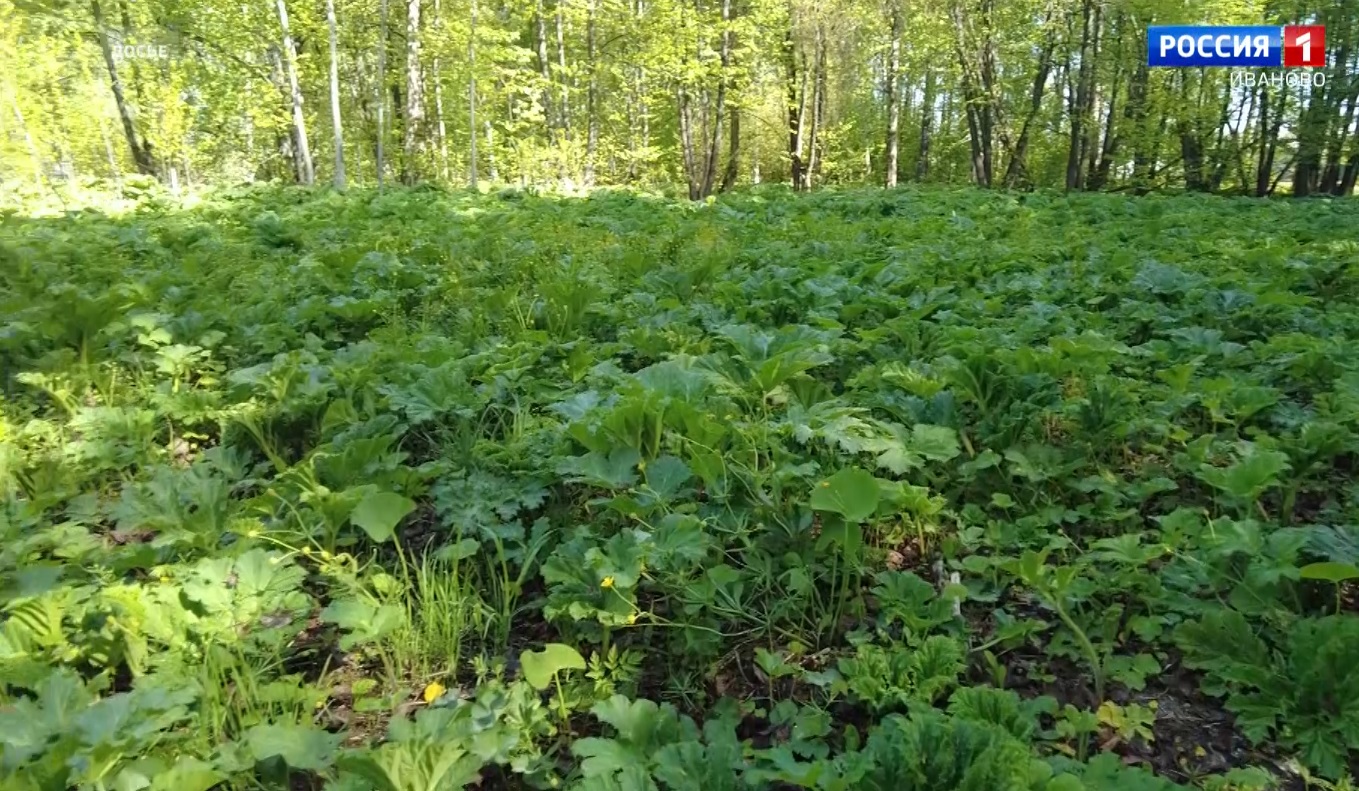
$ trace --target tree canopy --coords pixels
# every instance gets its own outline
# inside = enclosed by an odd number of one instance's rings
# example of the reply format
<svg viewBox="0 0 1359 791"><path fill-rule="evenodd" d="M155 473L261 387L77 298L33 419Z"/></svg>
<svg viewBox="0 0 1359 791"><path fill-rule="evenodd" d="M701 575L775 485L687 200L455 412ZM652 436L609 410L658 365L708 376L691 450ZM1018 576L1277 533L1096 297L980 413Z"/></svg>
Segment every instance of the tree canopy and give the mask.
<svg viewBox="0 0 1359 791"><path fill-rule="evenodd" d="M136 171L174 185L273 179L345 183L489 181L541 186L684 185L695 199L741 184L781 181L799 188L854 183L967 182L994 187L1140 190L1169 188L1238 194L1349 194L1359 171L1359 4L1352 0L1005 0L245 0L2 0L0 178L31 182L77 178L116 180ZM1325 24L1328 65L1321 70L1242 75L1223 68L1147 68L1148 24Z"/></svg>

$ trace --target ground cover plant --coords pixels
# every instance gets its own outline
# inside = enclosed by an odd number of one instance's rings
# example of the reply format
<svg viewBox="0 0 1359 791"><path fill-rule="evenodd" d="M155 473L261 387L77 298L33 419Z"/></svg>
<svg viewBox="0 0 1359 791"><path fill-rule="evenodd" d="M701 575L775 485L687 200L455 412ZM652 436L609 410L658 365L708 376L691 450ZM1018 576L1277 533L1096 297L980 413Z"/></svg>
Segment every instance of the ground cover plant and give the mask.
<svg viewBox="0 0 1359 791"><path fill-rule="evenodd" d="M3 212L0 236L0 788L448 790L455 788L1036 790L1350 788L1359 752L1359 519L1359 243L1353 202L916 191L792 194L776 187L698 204L606 191L584 199L412 189L338 194L272 189L226 192L189 207L147 196L131 214Z"/></svg>

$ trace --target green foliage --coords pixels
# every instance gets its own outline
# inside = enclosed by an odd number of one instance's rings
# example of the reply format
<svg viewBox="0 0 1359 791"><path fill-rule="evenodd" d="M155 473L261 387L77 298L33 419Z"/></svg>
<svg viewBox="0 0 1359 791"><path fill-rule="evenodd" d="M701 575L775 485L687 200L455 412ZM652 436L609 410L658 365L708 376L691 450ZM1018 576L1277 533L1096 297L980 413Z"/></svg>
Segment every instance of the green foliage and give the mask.
<svg viewBox="0 0 1359 791"><path fill-rule="evenodd" d="M948 637L934 636L923 641L917 649L911 649L898 645L884 647L872 644L859 646L853 656L841 660L839 669L853 698L879 712L902 710L913 702L933 703L954 688L964 668L964 653L958 642Z"/></svg>
<svg viewBox="0 0 1359 791"><path fill-rule="evenodd" d="M373 541L380 542L390 540L398 523L417 506L414 502L400 495L389 492L373 492L363 497L355 507L349 518L355 525L363 529Z"/></svg>
<svg viewBox="0 0 1359 791"><path fill-rule="evenodd" d="M1063 787L1052 779L1052 770L1033 755L1027 745L1003 730L970 719L950 718L932 711L907 717L892 714L868 740L864 750L857 758L868 766L855 771L855 787L879 791L900 790L909 791L980 791L984 789L1033 790Z"/></svg>
<svg viewBox="0 0 1359 791"><path fill-rule="evenodd" d="M885 788L1167 789L1169 780L1122 765L1154 747L1187 776L1226 778L1223 755L1166 737L1164 717L1186 705L1180 657L1260 752L1338 778L1354 755L1352 570L1359 565L1359 496L1349 471L1359 447L1358 311L1342 277L1354 207L1341 201L1259 204L1211 199L932 191L734 194L704 205L615 192L584 199L398 189L340 195L253 187L181 208L147 202L131 216L0 217L0 552L0 785L6 788L441 789L468 785L584 789ZM1225 766L1241 770L1254 756L1230 753Z"/></svg>
<svg viewBox="0 0 1359 791"><path fill-rule="evenodd" d="M536 689L546 689L562 671L573 669L586 670L586 660L571 646L552 642L539 651L526 650L521 655L520 660L526 680Z"/></svg>
<svg viewBox="0 0 1359 791"><path fill-rule="evenodd" d="M1355 701L1359 699L1359 671L1351 660L1359 646L1359 622L1346 615L1296 621L1274 648L1258 635L1240 613L1224 609L1184 625L1177 631L1177 641L1184 651L1186 664L1206 672L1205 691L1226 697L1226 707L1235 713L1242 731L1257 744L1272 740L1297 750L1302 761L1328 778L1339 778L1345 774L1348 754L1359 749L1359 717L1354 716Z"/></svg>
<svg viewBox="0 0 1359 791"><path fill-rule="evenodd" d="M839 514L848 522L855 523L862 522L877 510L880 495L877 481L868 473L859 469L845 469L818 484L812 492L809 503L813 509Z"/></svg>

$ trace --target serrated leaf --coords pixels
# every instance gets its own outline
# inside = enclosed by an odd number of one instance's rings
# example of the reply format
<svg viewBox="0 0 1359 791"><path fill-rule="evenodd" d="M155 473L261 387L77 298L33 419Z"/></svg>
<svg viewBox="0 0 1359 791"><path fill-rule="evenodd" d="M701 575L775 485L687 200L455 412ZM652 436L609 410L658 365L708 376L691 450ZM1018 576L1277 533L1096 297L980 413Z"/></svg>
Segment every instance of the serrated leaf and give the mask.
<svg viewBox="0 0 1359 791"><path fill-rule="evenodd" d="M557 472L572 482L581 482L609 489L622 489L630 486L637 482L636 467L642 456L635 448L619 448L607 455L593 451L580 457L572 457L561 460L557 466Z"/></svg>
<svg viewBox="0 0 1359 791"><path fill-rule="evenodd" d="M646 465L645 474L647 485L663 500L668 500L674 497L693 475L689 468L681 460L669 455L663 455Z"/></svg>
<svg viewBox="0 0 1359 791"><path fill-rule="evenodd" d="M961 451L956 431L948 427L924 424L917 424L912 428L909 449L913 452L933 461L948 461L958 456Z"/></svg>
<svg viewBox="0 0 1359 791"><path fill-rule="evenodd" d="M385 604L379 606L367 601L349 598L332 601L320 614L322 620L327 623L333 623L349 633L341 638L338 643L341 650L350 650L360 645L376 641L391 633L400 626L404 613L397 605Z"/></svg>
<svg viewBox="0 0 1359 791"><path fill-rule="evenodd" d="M571 747L572 753L582 759L580 767L582 773L586 778L601 777L609 777L632 766L645 765L646 756L634 749L615 740L590 737L575 740Z"/></svg>
<svg viewBox="0 0 1359 791"><path fill-rule="evenodd" d="M1200 471L1200 479L1236 498L1247 501L1254 500L1267 489L1278 484L1277 475L1290 467L1286 453L1275 451L1255 451L1225 469L1206 466Z"/></svg>

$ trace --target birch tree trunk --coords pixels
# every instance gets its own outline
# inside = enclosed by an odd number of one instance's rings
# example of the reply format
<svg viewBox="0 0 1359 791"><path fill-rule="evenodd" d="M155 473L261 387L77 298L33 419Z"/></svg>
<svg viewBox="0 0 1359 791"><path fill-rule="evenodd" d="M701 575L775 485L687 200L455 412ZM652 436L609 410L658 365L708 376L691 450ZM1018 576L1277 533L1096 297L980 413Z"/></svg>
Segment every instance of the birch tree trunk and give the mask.
<svg viewBox="0 0 1359 791"><path fill-rule="evenodd" d="M630 84L630 96L628 117L629 123L629 150L627 173L627 181L634 182L639 178L644 153L649 147L649 125L646 95L646 76L645 67L639 62L634 64ZM640 27L646 8L644 0L635 0L633 7L633 22Z"/></svg>
<svg viewBox="0 0 1359 791"><path fill-rule="evenodd" d="M476 0L471 0L469 36L468 45L469 69L469 85L468 94L469 116L469 184L474 189L478 186L477 139L478 132L476 114L477 107L476 76L475 70L476 64L476 38L478 5ZM488 139L490 135L490 125L488 120L487 125Z"/></svg>
<svg viewBox="0 0 1359 791"><path fill-rule="evenodd" d="M439 148L441 171L441 178L446 182L450 179L449 159L447 143L447 130L444 112L442 86L443 82L440 60L437 55L432 60L435 106L437 143ZM433 26L438 37L441 21L441 7L440 0L434 0L433 7ZM471 138L475 140L475 126L471 126Z"/></svg>
<svg viewBox="0 0 1359 791"><path fill-rule="evenodd" d="M1091 122L1089 116L1093 106L1093 51L1094 25L1096 21L1094 6L1092 0L1083 2L1082 31L1080 50L1080 64L1077 78L1075 99L1071 109L1069 147L1066 174L1066 186L1068 190L1081 188L1081 165L1087 140L1086 126Z"/></svg>
<svg viewBox="0 0 1359 791"><path fill-rule="evenodd" d="M335 8L335 0L326 0L326 9L329 38L330 64L330 97L334 142L334 184L336 189L342 191L346 189L346 178L344 156L343 129L341 117L337 49L337 26Z"/></svg>
<svg viewBox="0 0 1359 791"><path fill-rule="evenodd" d="M931 68L927 73L923 93L919 144L915 172L917 181L924 181L928 175L932 128L934 117L936 74Z"/></svg>
<svg viewBox="0 0 1359 791"><path fill-rule="evenodd" d="M819 139L824 119L827 75L827 41L822 23L818 22L816 37L816 45L812 72L811 125L808 143L808 163L805 175L807 188L811 187L813 181L819 174L821 166L821 151L822 143Z"/></svg>
<svg viewBox="0 0 1359 791"><path fill-rule="evenodd" d="M740 166L741 124L741 107L738 101L729 101L728 118L728 157L722 177L716 189L720 192L726 192L733 187L738 177ZM744 10L736 4L739 0L731 0L732 4L727 21L728 36L724 41L724 47L728 53L727 68L733 69L737 51L736 31L730 30L736 19ZM729 76L723 80L728 84L735 84L736 76Z"/></svg>
<svg viewBox="0 0 1359 791"><path fill-rule="evenodd" d="M407 0L406 95L406 110L404 120L402 180L407 184L414 184L418 179L418 157L420 146L420 129L424 115L423 92L420 69L420 0Z"/></svg>
<svg viewBox="0 0 1359 791"><path fill-rule="evenodd" d="M541 102L547 134L547 145L554 157L560 155L556 150L558 138L559 119L555 112L552 91L551 65L548 55L546 21L545 11L542 0L535 0L533 28L534 49L541 82Z"/></svg>
<svg viewBox="0 0 1359 791"><path fill-rule="evenodd" d="M297 159L297 168L300 182L311 186L314 182L314 169L309 148L303 111L303 100L296 65L297 56L293 40L290 34L288 18L285 0L275 0L281 28L285 69L289 87L295 140L294 153Z"/></svg>
<svg viewBox="0 0 1359 791"><path fill-rule="evenodd" d="M790 181L794 190L804 190L806 186L802 157L803 145L803 110L805 103L805 73L801 79L802 86L799 90L798 52L794 29L796 22L790 11L789 27L785 34L784 44L786 105L788 135L787 152L790 162Z"/></svg>
<svg viewBox="0 0 1359 791"><path fill-rule="evenodd" d="M499 182L499 176L495 151L494 133L492 121L486 120L484 124L486 135L486 154L489 171L488 175L491 182Z"/></svg>
<svg viewBox="0 0 1359 791"><path fill-rule="evenodd" d="M565 44L565 32L564 9L566 0L557 0L555 16L555 30L558 66L558 74L557 78L560 85L560 126L567 139L570 139L571 128L569 94L569 82L567 74L567 60Z"/></svg>
<svg viewBox="0 0 1359 791"><path fill-rule="evenodd" d="M379 190L383 188L385 165L385 109L387 100L385 82L387 44L389 28L388 19L388 0L380 0L380 22L377 65L376 88L377 139L376 146L376 177Z"/></svg>
<svg viewBox="0 0 1359 791"><path fill-rule="evenodd" d="M723 29L720 48L720 67L711 134L707 154L705 159L699 197L705 198L713 192L720 147L722 124L731 54L731 36L730 29L732 0L722 0L721 16L723 23Z"/></svg>
<svg viewBox="0 0 1359 791"><path fill-rule="evenodd" d="M102 9L98 0L91 0L91 6L99 42L104 61L109 74L111 88L126 140L130 148L136 169L140 173L153 176L157 175L150 144L138 137L131 111L126 100L122 84L107 33Z"/></svg>
<svg viewBox="0 0 1359 791"><path fill-rule="evenodd" d="M587 95L587 134L584 182L587 187L594 186L596 175L596 161L599 133L599 127L597 115L597 102L598 80L596 58L596 35L595 0L587 0L587 24L586 31L588 76Z"/></svg>
<svg viewBox="0 0 1359 791"><path fill-rule="evenodd" d="M885 86L888 118L885 163L885 187L889 189L896 187L898 175L900 113L900 90L898 84L901 54L902 16L899 0L888 0L891 4L891 36Z"/></svg>
<svg viewBox="0 0 1359 791"><path fill-rule="evenodd" d="M733 104L729 111L729 145L728 158L721 183L717 189L721 192L727 192L734 186L739 172L739 165L741 118L740 106Z"/></svg>
<svg viewBox="0 0 1359 791"><path fill-rule="evenodd" d="M1057 38L1049 31L1039 58L1039 62L1032 85L1030 97L1030 109L1023 122L1017 139L1011 152L1004 177L1005 188L1017 188L1027 177L1026 159L1032 128L1041 111L1044 92L1052 66L1052 60ZM1051 20L1045 16L1044 25L1048 24Z"/></svg>
<svg viewBox="0 0 1359 791"><path fill-rule="evenodd" d="M695 177L696 171L691 112L691 103L686 88L681 85L678 89L678 119L681 148L684 166L684 170L689 189L689 196L691 200L698 200L698 183Z"/></svg>

